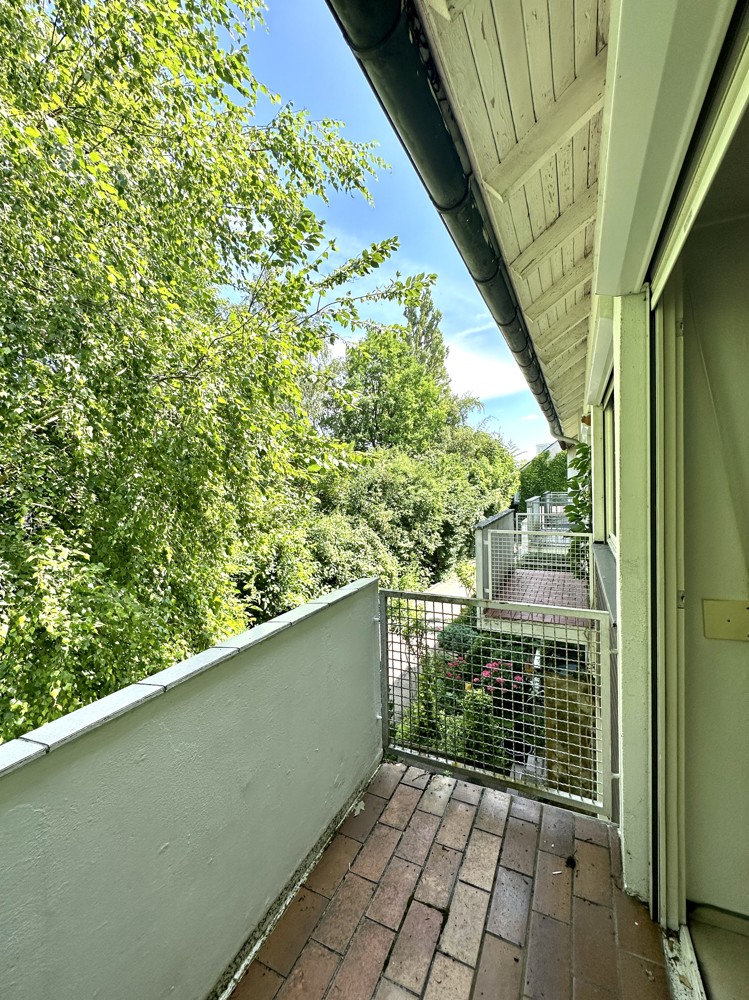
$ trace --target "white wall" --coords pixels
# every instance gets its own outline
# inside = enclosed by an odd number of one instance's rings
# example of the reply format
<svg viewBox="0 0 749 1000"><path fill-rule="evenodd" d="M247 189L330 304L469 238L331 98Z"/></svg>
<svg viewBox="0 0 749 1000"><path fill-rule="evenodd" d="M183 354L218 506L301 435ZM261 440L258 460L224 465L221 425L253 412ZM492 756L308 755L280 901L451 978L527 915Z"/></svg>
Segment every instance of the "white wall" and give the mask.
<svg viewBox="0 0 749 1000"><path fill-rule="evenodd" d="M749 915L749 643L704 638L701 601L705 598L749 600L749 274L748 270L749 222L745 219L696 230L686 247L684 281L685 536L686 844L686 898Z"/></svg>
<svg viewBox="0 0 749 1000"><path fill-rule="evenodd" d="M0 992L4 1000L147 1000L170 997L199 1000L208 994L327 827L374 769L381 753L376 581L363 581L263 626L30 734L28 740L0 746L0 768L16 766L0 779Z"/></svg>
<svg viewBox="0 0 749 1000"><path fill-rule="evenodd" d="M627 890L645 900L650 898L650 575L650 484L649 465L650 423L648 394L649 378L649 315L647 294L641 293L614 299L615 414L617 530L618 534L617 581L619 683L620 771L620 820L624 882Z"/></svg>

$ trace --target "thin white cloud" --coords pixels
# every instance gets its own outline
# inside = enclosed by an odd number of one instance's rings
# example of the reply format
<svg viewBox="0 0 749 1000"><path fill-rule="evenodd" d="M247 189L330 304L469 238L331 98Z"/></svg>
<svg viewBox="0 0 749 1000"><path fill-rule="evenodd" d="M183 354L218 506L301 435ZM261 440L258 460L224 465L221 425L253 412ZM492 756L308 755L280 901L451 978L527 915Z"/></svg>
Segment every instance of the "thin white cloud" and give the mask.
<svg viewBox="0 0 749 1000"><path fill-rule="evenodd" d="M540 414L529 414L519 418L523 421L536 421L542 419Z"/></svg>
<svg viewBox="0 0 749 1000"><path fill-rule="evenodd" d="M454 393L469 393L483 400L493 399L514 394L528 387L524 378L515 362L469 349L460 344L452 343L450 349L446 364Z"/></svg>

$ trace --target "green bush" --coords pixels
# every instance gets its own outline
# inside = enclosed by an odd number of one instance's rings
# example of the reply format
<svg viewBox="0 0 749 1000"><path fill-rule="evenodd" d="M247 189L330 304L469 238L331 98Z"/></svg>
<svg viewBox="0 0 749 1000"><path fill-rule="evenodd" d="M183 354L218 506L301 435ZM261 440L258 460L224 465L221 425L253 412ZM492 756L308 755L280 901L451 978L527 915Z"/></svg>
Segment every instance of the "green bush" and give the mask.
<svg viewBox="0 0 749 1000"><path fill-rule="evenodd" d="M475 644L478 636L477 630L465 623L456 621L449 624L438 635L438 644L441 649L462 656L466 656Z"/></svg>

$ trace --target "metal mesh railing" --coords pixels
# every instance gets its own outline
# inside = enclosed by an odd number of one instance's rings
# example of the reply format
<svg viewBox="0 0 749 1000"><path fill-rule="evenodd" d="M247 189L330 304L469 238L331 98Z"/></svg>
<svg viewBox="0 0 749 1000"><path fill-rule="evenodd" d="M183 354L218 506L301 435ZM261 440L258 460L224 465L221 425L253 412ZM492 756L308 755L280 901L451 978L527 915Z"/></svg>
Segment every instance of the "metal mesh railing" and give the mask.
<svg viewBox="0 0 749 1000"><path fill-rule="evenodd" d="M381 620L385 744L398 755L491 776L512 787L539 789L546 798L574 803L581 808L606 813L609 792L608 687L609 615L605 612L527 604L500 603L384 590L381 594Z"/></svg>
<svg viewBox="0 0 749 1000"><path fill-rule="evenodd" d="M497 600L582 607L591 607L593 603L590 572L592 536L588 533L550 530L532 531L523 527L515 530L491 530L487 532L489 592L485 596Z"/></svg>

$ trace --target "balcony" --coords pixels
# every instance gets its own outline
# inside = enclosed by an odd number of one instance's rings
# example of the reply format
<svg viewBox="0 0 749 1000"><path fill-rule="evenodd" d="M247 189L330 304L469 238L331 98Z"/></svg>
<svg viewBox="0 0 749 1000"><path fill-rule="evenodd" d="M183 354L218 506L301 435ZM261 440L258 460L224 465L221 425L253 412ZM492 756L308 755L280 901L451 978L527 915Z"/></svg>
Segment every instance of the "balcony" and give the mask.
<svg viewBox="0 0 749 1000"><path fill-rule="evenodd" d="M363 794L364 810L347 819L240 981L233 1000L322 1000L382 1000L495 998L630 998L657 1000L669 997L660 933L641 904L622 892L619 837L613 826L551 806L403 764L384 763Z"/></svg>
<svg viewBox="0 0 749 1000"><path fill-rule="evenodd" d="M597 798L565 793L575 813L506 793L512 776L462 759L430 761L432 771L456 770L464 782L391 763L372 778L396 728L391 673L381 671L381 635L408 636L387 615L409 605L404 596L380 595L374 580L360 581L271 621L0 747L0 910L3 998L74 1000L86 997L199 1000L239 997L429 997L483 995L506 974L529 996L541 996L563 967L566 988L588 996L629 995L631 982L641 982L643 996L662 996L662 959L644 911L618 892L618 841L613 827L579 811L600 812ZM412 652L431 650L432 636L417 627ZM270 939L267 934L288 904L288 910ZM421 678L417 661L404 669Z"/></svg>

